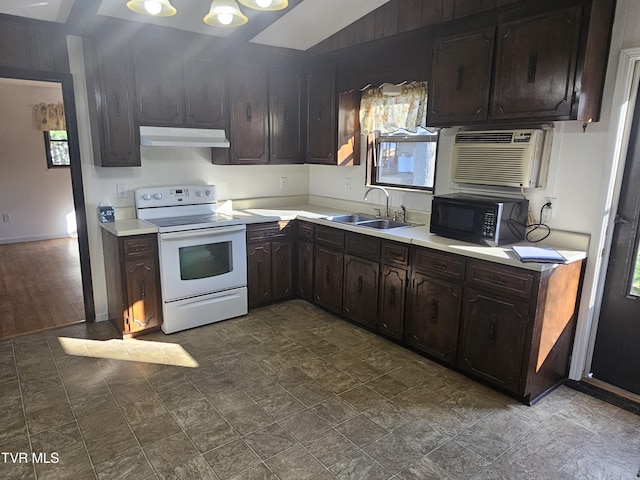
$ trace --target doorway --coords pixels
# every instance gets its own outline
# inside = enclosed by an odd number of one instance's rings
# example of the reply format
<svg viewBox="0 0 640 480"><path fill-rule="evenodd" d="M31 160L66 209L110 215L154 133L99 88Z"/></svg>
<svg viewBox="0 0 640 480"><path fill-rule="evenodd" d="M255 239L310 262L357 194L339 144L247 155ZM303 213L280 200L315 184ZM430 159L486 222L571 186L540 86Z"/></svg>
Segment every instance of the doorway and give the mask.
<svg viewBox="0 0 640 480"><path fill-rule="evenodd" d="M633 393L640 396L640 239L640 191L637 187L640 183L640 93L636 100L617 212L615 221L612 241L597 331L594 346L591 373L595 378Z"/></svg>
<svg viewBox="0 0 640 480"><path fill-rule="evenodd" d="M55 179L51 185L52 190L66 185L66 201L60 200L60 195L54 197L64 205L63 219L68 225L67 235L52 234L52 229L59 232L62 227L51 222L36 218L39 210L44 210L46 196L33 177L9 172L9 182L13 177L15 184L13 190L19 199L15 203L5 198L2 206L5 238L0 240L2 251L2 269L0 273L0 296L3 320L8 321L4 330L0 327L0 337L8 337L58 326L62 323L94 322L95 316L80 156L72 77L68 74L41 72L20 69L0 68L0 78L15 84L48 87L63 103L66 125L69 166L61 171L48 170L45 146L42 148L42 170L50 172L48 179ZM34 225L43 225L42 238L38 238ZM20 303L13 312L6 309L11 302ZM34 141L39 145L45 144L46 134ZM7 228L18 224L22 219L21 230ZM25 108L32 108L38 101L34 98ZM5 110L2 116L12 118L11 112ZM14 219L11 210L18 212Z"/></svg>

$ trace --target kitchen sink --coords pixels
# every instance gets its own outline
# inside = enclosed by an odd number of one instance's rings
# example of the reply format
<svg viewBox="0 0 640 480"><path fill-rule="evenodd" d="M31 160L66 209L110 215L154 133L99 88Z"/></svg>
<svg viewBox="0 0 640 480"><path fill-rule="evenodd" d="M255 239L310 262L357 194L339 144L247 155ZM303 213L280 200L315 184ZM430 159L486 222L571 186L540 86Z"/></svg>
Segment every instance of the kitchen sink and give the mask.
<svg viewBox="0 0 640 480"><path fill-rule="evenodd" d="M340 215L329 218L334 222L351 224L363 227L379 229L391 229L404 227L417 226L421 224L406 222L402 222L389 219L380 218L372 215L357 213Z"/></svg>
<svg viewBox="0 0 640 480"><path fill-rule="evenodd" d="M345 223L358 224L362 222L373 221L378 219L373 215L362 214L358 213L349 214L334 216L330 220L341 223Z"/></svg>

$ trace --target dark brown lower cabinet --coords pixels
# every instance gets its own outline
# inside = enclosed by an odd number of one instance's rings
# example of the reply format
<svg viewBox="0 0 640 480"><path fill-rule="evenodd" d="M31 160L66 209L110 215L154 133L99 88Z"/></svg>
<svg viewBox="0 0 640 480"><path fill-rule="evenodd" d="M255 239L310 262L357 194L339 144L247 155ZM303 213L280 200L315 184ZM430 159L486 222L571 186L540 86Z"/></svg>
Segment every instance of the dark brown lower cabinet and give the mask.
<svg viewBox="0 0 640 480"><path fill-rule="evenodd" d="M462 297L462 286L443 280L415 272L412 279L411 296L411 307L405 335L405 342L417 349L434 356L449 364L455 364L458 341L458 330Z"/></svg>
<svg viewBox="0 0 640 480"><path fill-rule="evenodd" d="M247 226L247 266L248 298L249 308L293 297L294 293L293 268L294 247L292 227L286 222L270 222L263 224L251 225Z"/></svg>
<svg viewBox="0 0 640 480"><path fill-rule="evenodd" d="M462 319L462 331L458 366L463 370L483 378L506 389L516 392L520 390L522 380L523 362L523 353L527 328L529 321L529 303L511 298L503 297L469 288L465 292Z"/></svg>
<svg viewBox="0 0 640 480"><path fill-rule="evenodd" d="M377 312L378 302L376 301L378 293L379 263L374 261L364 259L351 255L346 254L344 258L344 274L343 313L346 317L371 328L375 328L377 323Z"/></svg>
<svg viewBox="0 0 640 480"><path fill-rule="evenodd" d="M377 326L377 330L384 335L391 337L398 340L402 340L405 311L405 294L407 286L407 270L399 267L387 265L382 265L381 272L379 303L379 316Z"/></svg>
<svg viewBox="0 0 640 480"><path fill-rule="evenodd" d="M344 254L326 247L316 245L315 250L314 297L314 302L338 314L342 314L343 272L344 258Z"/></svg>
<svg viewBox="0 0 640 480"><path fill-rule="evenodd" d="M109 319L123 337L132 337L159 330L162 320L162 310L157 245L157 235L153 234L118 237L103 229L102 234L107 291Z"/></svg>
<svg viewBox="0 0 640 480"><path fill-rule="evenodd" d="M313 243L305 241L299 241L297 247L297 295L302 298L308 301L313 301L313 282L314 248Z"/></svg>

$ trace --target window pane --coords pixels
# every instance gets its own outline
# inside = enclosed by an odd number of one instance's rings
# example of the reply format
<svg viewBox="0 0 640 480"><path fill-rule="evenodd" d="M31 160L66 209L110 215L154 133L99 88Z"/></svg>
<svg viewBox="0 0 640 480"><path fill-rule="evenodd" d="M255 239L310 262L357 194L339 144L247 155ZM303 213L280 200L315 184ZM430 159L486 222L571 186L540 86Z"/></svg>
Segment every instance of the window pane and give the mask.
<svg viewBox="0 0 640 480"><path fill-rule="evenodd" d="M70 161L67 134L67 130L53 130L44 133L47 138L48 147L48 164L50 167L61 166L70 166Z"/></svg>
<svg viewBox="0 0 640 480"><path fill-rule="evenodd" d="M395 141L391 139L385 139L379 143L378 158L378 163L372 183L409 188L432 189L434 185L436 155L437 145L437 136L431 134L430 136L413 139L405 139Z"/></svg>
<svg viewBox="0 0 640 480"><path fill-rule="evenodd" d="M632 281L629 294L633 296L640 297L640 243L636 249L636 257L633 274Z"/></svg>
<svg viewBox="0 0 640 480"><path fill-rule="evenodd" d="M231 241L226 242L216 243L179 248L180 274L182 280L192 280L213 277L231 272L232 268L232 256Z"/></svg>

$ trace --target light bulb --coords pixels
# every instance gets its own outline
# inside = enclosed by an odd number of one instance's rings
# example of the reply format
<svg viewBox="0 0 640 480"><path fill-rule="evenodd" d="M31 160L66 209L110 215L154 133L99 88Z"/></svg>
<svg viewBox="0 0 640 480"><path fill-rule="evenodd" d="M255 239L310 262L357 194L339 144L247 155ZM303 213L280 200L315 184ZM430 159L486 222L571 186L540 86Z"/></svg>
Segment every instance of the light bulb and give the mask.
<svg viewBox="0 0 640 480"><path fill-rule="evenodd" d="M271 1L273 0L256 0L256 4L260 7L263 8L267 8L271 6L273 2Z"/></svg>
<svg viewBox="0 0 640 480"><path fill-rule="evenodd" d="M219 13L217 16L219 22L224 25L229 25L233 20L233 14L229 13Z"/></svg>
<svg viewBox="0 0 640 480"><path fill-rule="evenodd" d="M162 7L161 3L155 0L146 0L144 3L144 7L147 12L151 15L157 15L161 12L162 8Z"/></svg>

